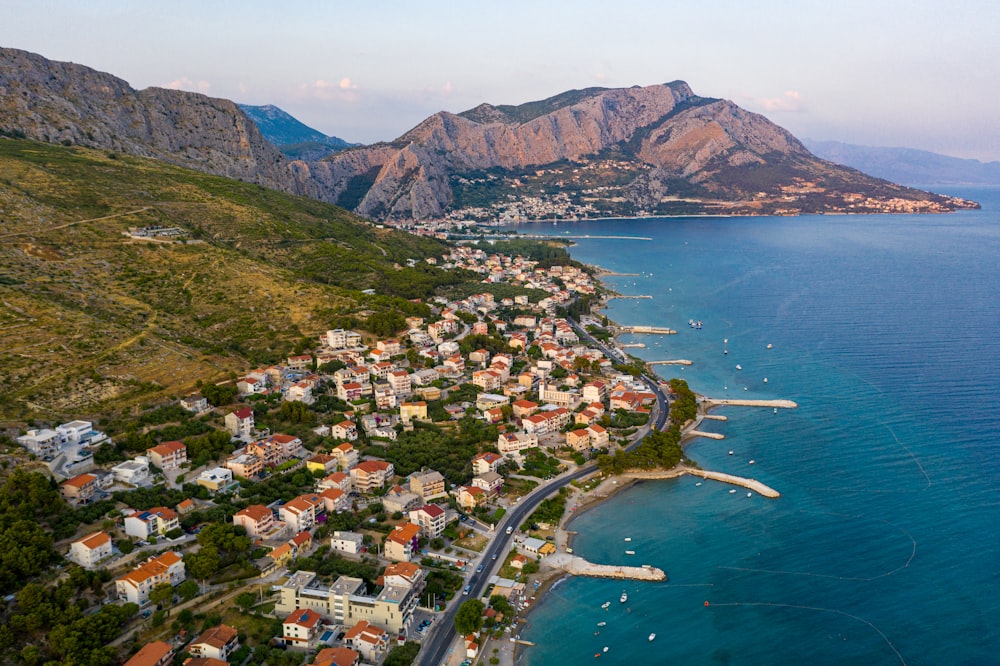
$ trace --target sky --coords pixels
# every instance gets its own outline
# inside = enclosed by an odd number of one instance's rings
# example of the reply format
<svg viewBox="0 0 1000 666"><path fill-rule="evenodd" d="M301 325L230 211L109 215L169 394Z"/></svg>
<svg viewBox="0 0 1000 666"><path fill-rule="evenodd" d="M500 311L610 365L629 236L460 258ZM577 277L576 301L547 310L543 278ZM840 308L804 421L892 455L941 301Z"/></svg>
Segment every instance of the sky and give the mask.
<svg viewBox="0 0 1000 666"><path fill-rule="evenodd" d="M70 61L118 76L138 89L153 86L175 87L254 105L274 104L321 132L362 144L394 139L437 111L461 112L482 103L519 104L578 88L644 86L684 79L700 96L726 98L783 126L798 137L875 146L903 146L987 161L1000 159L1000 0L825 0L615 0L508 0L498 3L381 0L188 1L104 0L0 0L0 46L24 49L54 60Z"/></svg>

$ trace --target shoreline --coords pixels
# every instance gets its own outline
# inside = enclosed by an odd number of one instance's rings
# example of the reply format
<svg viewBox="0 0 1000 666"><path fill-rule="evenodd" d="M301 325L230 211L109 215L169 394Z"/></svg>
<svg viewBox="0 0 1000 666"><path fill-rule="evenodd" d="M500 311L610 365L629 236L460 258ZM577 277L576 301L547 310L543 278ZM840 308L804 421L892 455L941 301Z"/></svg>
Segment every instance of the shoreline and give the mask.
<svg viewBox="0 0 1000 666"><path fill-rule="evenodd" d="M573 549L574 537L579 533L570 529L573 521L581 515L599 507L612 498L635 486L648 481L677 479L689 474L721 482L751 487L764 497L778 498L781 494L756 481L719 472L704 471L682 463L670 469L628 472L605 478L594 488L586 493L573 486L562 517L555 529L554 542L558 553ZM707 416L712 420L724 420L725 418L712 419L710 413L714 408L728 406L769 406L794 409L798 404L790 400L761 401L714 399L695 393L698 409L697 417L684 425L680 442L682 448L702 435L697 429ZM538 584L531 604L517 624L518 629L511 634L519 636L530 626L532 613L546 600L546 593L562 582L575 576L555 564L546 562L547 558L540 560ZM606 318L610 328L620 331L622 327L602 312L607 306L609 300L621 296L605 283L603 277L627 276L596 265L589 265L605 292L591 309L591 313ZM519 664L525 644L514 642L511 654L513 664ZM651 376L659 377L650 362L642 361ZM579 480L583 483L602 473L597 469L594 474ZM615 347L621 348L617 341L620 333L614 333ZM760 488L746 484L759 484Z"/></svg>

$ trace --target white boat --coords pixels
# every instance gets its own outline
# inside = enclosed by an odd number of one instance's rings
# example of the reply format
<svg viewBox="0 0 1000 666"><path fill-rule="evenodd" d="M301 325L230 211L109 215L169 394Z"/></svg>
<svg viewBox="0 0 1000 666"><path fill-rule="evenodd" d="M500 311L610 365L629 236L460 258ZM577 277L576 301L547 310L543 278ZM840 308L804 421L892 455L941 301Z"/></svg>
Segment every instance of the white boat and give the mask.
<svg viewBox="0 0 1000 666"><path fill-rule="evenodd" d="M742 370L742 366L739 364L737 364L736 367L737 370L740 371Z"/></svg>
<svg viewBox="0 0 1000 666"><path fill-rule="evenodd" d="M764 377L766 378L763 378L763 383L768 383L768 378Z"/></svg>
<svg viewBox="0 0 1000 666"><path fill-rule="evenodd" d="M728 338L725 338L724 340L724 344L728 344Z"/></svg>
<svg viewBox="0 0 1000 666"><path fill-rule="evenodd" d="M598 622L597 625L599 627L603 627L607 625L607 622L605 621L600 621L602 622Z"/></svg>
<svg viewBox="0 0 1000 666"><path fill-rule="evenodd" d="M623 590L622 596L621 594L620 601L621 603L625 603L627 601L628 597L627 592Z"/></svg>
<svg viewBox="0 0 1000 666"><path fill-rule="evenodd" d="M755 460L750 460L749 463L751 465L755 464Z"/></svg>
<svg viewBox="0 0 1000 666"><path fill-rule="evenodd" d="M766 348L768 349L772 349L773 347L773 345L769 343Z"/></svg>
<svg viewBox="0 0 1000 666"><path fill-rule="evenodd" d="M625 553L627 555L635 555L635 551L633 550L626 550Z"/></svg>
<svg viewBox="0 0 1000 666"><path fill-rule="evenodd" d="M732 450L731 449L728 453L728 455L732 456L733 454L734 456L734 451Z"/></svg>
<svg viewBox="0 0 1000 666"><path fill-rule="evenodd" d="M609 647L605 646L602 651L605 653L607 653L609 649Z"/></svg>
<svg viewBox="0 0 1000 666"><path fill-rule="evenodd" d="M750 492L748 492L747 495L748 498L751 498L752 497L752 493Z"/></svg>
<svg viewBox="0 0 1000 666"><path fill-rule="evenodd" d="M698 482L695 484L696 486L697 487L702 485L702 482Z"/></svg>
<svg viewBox="0 0 1000 666"><path fill-rule="evenodd" d="M650 633L648 639L649 642L652 642L654 639L655 641L656 634L654 633Z"/></svg>
<svg viewBox="0 0 1000 666"><path fill-rule="evenodd" d="M611 602L610 601L603 603L601 606L601 608L607 610L609 607Z"/></svg>
<svg viewBox="0 0 1000 666"><path fill-rule="evenodd" d="M625 542L629 542L631 541L631 537L625 537L624 540Z"/></svg>
<svg viewBox="0 0 1000 666"><path fill-rule="evenodd" d="M730 495L731 494L735 494L736 492L735 488L734 489L729 490Z"/></svg>
<svg viewBox="0 0 1000 666"><path fill-rule="evenodd" d="M775 407L773 411L774 414L777 414L778 413L778 409Z"/></svg>

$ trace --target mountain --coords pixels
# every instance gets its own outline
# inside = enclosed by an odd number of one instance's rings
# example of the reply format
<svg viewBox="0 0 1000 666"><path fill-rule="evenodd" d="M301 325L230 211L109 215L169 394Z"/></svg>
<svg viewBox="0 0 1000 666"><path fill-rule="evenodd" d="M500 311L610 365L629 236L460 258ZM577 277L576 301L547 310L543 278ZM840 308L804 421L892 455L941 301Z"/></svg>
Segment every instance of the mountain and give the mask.
<svg viewBox="0 0 1000 666"><path fill-rule="evenodd" d="M345 148L360 145L351 143L334 136L328 136L306 125L288 113L274 105L254 106L240 103L239 108L255 123L265 138L280 150L288 158L306 160L316 160Z"/></svg>
<svg viewBox="0 0 1000 666"><path fill-rule="evenodd" d="M148 157L278 189L291 189L284 157L261 135L256 126L230 101L194 93L153 87L137 92L123 80L81 65L52 61L25 51L4 48L0 53L0 129L7 134L48 142L92 147Z"/></svg>
<svg viewBox="0 0 1000 666"><path fill-rule="evenodd" d="M430 314L426 306L408 300L432 296L438 286L453 284L463 276L416 261L449 251L442 242L394 230L382 229L336 206L171 165L162 161L73 146L0 138L0 367L0 426L44 414L46 419L70 419L193 392L197 380L221 381L311 347L316 335L332 327L356 328L385 336L405 327L404 316ZM129 229L163 227L165 235L129 236Z"/></svg>
<svg viewBox="0 0 1000 666"><path fill-rule="evenodd" d="M0 48L0 133L53 143L91 147L147 157L340 205L376 221L438 218L493 220L667 214L793 214L811 212L937 212L977 206L971 202L903 187L818 158L783 128L726 100L699 97L683 82L621 89L587 88L516 106L483 104L461 114L438 112L394 141L345 149L322 159L286 159L261 133L256 124L233 102L182 91L151 88L137 92L121 79L76 64L55 62L23 51Z"/></svg>
<svg viewBox="0 0 1000 666"><path fill-rule="evenodd" d="M728 101L698 96L682 81L667 84L623 89L593 88L569 91L545 100L514 106L481 105L461 114L438 112L395 141L345 150L316 163L292 162L305 193L347 207L373 219L435 218L449 215L462 219L525 219L685 213L786 214L813 212L937 212L976 204L903 187L815 157L792 135L760 115L749 112Z"/></svg>
<svg viewBox="0 0 1000 666"><path fill-rule="evenodd" d="M879 177L913 186L942 185L1000 185L1000 162L995 161L986 163L977 160L956 158L927 151L896 147L875 147L855 145L832 141L820 141L805 139L804 143L813 152L824 159L844 164Z"/></svg>

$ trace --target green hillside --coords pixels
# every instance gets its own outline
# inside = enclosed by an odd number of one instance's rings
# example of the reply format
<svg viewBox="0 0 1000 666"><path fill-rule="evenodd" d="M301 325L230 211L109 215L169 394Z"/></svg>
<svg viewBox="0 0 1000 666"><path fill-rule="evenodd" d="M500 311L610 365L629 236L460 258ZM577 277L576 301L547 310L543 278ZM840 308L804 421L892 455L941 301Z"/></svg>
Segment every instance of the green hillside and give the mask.
<svg viewBox="0 0 1000 666"><path fill-rule="evenodd" d="M409 312L426 312L426 306L406 300L424 298L463 278L412 260L441 255L447 248L437 241L379 228L335 206L148 160L110 153L0 138L0 384L0 421L11 425L35 417L50 419L87 415L163 395L182 395L194 388L196 381L231 377L252 365L274 362L311 344L319 332L342 324L383 331ZM130 227L176 227L185 233L179 238L134 239L125 234ZM361 294L361 289L375 289L376 295Z"/></svg>

